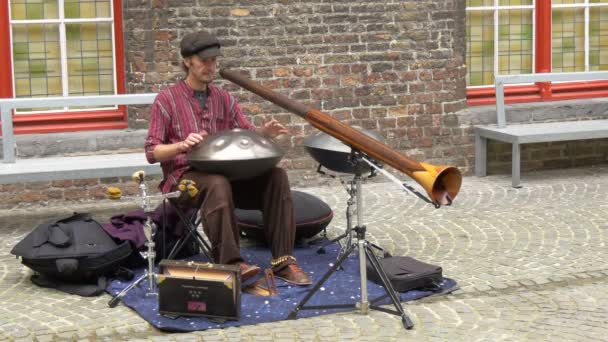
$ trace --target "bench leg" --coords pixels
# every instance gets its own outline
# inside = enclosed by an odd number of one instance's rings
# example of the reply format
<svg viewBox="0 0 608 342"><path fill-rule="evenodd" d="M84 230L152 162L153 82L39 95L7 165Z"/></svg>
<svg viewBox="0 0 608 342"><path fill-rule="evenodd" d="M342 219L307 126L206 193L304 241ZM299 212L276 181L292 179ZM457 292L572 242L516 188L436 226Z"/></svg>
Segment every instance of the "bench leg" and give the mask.
<svg viewBox="0 0 608 342"><path fill-rule="evenodd" d="M475 138L475 175L480 177L486 176L487 172L486 168L487 158L487 138L483 137L476 133Z"/></svg>
<svg viewBox="0 0 608 342"><path fill-rule="evenodd" d="M521 147L519 143L513 143L512 146L512 187L516 188L520 188L521 187L520 180L520 157Z"/></svg>

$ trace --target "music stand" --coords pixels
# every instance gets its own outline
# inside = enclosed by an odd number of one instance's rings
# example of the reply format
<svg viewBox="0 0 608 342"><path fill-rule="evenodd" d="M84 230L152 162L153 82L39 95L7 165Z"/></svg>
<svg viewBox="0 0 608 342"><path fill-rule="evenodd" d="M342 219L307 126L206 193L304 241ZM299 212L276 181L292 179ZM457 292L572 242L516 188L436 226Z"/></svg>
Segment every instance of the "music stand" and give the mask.
<svg viewBox="0 0 608 342"><path fill-rule="evenodd" d="M411 329L414 324L405 312L399 298L383 268L382 267L372 249L372 244L365 239L366 226L362 225L362 217L363 213L362 202L362 175L361 166L365 158L369 163L369 159L360 152L353 149L350 156L350 160L354 165L355 173L351 184L354 184L354 189L350 200L355 197L356 207L357 225L352 229L356 234L356 243L351 243L339 257L337 261L322 277L307 294L289 314L287 319L295 319L300 310L336 309L343 308L358 308L361 314L367 314L369 309L376 310L400 316L405 329ZM361 301L353 304L342 304L315 306L304 306L310 299L321 287L330 276L339 268L346 259L356 248L358 250L361 286ZM366 259L380 277L382 286L385 290L387 294L368 302L367 283L367 270ZM375 304L388 296L396 310L392 310L381 307Z"/></svg>

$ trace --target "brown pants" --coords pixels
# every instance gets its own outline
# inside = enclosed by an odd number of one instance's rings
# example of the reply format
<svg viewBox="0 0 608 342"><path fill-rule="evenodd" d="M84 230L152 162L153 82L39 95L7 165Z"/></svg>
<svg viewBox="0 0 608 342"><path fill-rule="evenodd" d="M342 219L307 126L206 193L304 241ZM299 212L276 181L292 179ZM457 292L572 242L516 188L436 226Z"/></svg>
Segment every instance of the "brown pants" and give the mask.
<svg viewBox="0 0 608 342"><path fill-rule="evenodd" d="M184 174L181 179L188 179L194 181L199 192L197 196L191 198L185 193L179 199L180 205L193 208L200 208L204 231L211 243L214 262L224 264L228 264L243 261L240 255L240 234L235 215L235 208L250 210L256 209L262 211L265 237L270 246L273 258L277 258L286 255L292 255L295 237L295 222L291 192L287 175L284 169L276 167L261 175L251 179L234 181L230 182L223 175L205 174L195 171L190 171Z"/></svg>

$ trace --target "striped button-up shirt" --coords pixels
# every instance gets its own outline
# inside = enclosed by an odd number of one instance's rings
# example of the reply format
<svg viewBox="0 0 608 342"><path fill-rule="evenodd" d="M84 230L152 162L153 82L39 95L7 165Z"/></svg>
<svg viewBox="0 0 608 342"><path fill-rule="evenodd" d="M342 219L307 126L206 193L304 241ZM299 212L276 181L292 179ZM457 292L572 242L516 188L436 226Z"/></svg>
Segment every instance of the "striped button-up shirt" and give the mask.
<svg viewBox="0 0 608 342"><path fill-rule="evenodd" d="M199 101L195 96L194 90L187 85L185 81L181 80L170 87L159 92L152 106L149 129L145 144L145 154L149 163L156 163L153 153L155 147L159 144L172 144L185 140L190 133L199 133L203 130L212 134L228 129L239 128L254 130L255 128L243 113L238 101L228 92L211 84L208 85L208 94L206 108L202 108ZM171 188L189 168L185 153L180 153L172 160L161 162L164 178L159 187L162 192L169 192Z"/></svg>

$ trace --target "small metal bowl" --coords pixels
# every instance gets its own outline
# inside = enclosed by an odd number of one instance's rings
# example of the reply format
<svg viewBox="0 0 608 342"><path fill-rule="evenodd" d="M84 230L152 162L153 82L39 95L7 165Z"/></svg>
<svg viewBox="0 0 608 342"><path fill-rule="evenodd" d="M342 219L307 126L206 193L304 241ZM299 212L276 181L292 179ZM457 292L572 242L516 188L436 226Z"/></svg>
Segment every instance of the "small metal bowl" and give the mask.
<svg viewBox="0 0 608 342"><path fill-rule="evenodd" d="M335 172L348 173L352 174L356 173L355 165L350 161L351 147L343 143L339 140L323 132L320 131L309 136L304 140L303 144L310 155L320 164L324 167ZM363 130L359 127L353 125L353 128L357 129L363 133L381 142L384 140L380 134L374 131L368 130ZM358 165L361 173L371 172L372 167L366 164L362 166Z"/></svg>

